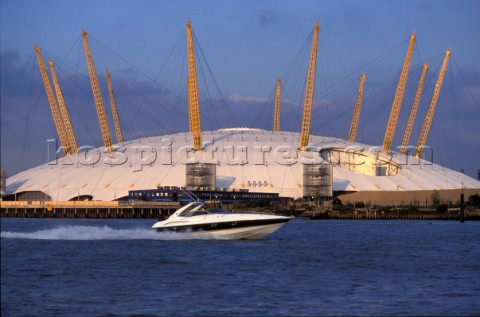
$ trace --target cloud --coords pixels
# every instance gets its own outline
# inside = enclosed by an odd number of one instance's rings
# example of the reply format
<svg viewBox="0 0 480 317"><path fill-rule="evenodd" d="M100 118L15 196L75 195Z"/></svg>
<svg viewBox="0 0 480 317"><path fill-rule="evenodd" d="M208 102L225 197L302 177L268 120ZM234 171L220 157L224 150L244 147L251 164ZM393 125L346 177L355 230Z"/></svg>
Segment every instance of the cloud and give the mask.
<svg viewBox="0 0 480 317"><path fill-rule="evenodd" d="M277 18L277 17L276 13L270 10L261 10L257 15L257 20L261 26L266 27L273 23Z"/></svg>
<svg viewBox="0 0 480 317"><path fill-rule="evenodd" d="M422 0L420 0L415 3L415 8L420 11L428 11L434 9L434 4L430 1Z"/></svg>
<svg viewBox="0 0 480 317"><path fill-rule="evenodd" d="M244 96L237 93L238 94L235 94L227 96L227 100L232 102L235 103L264 103L268 101L267 98L254 96Z"/></svg>
<svg viewBox="0 0 480 317"><path fill-rule="evenodd" d="M6 50L8 51L4 51L0 52L2 63L2 73L11 69L14 68L14 65L19 63L20 59L20 58L19 54L17 50Z"/></svg>
<svg viewBox="0 0 480 317"><path fill-rule="evenodd" d="M10 98L14 93L24 94L24 91L28 91L28 87L31 81L27 80L25 76L21 77L26 73L25 65L26 64L22 65L22 61L19 53L17 50L8 50L0 52L1 68L0 66L1 76L2 80L1 81L2 99L6 98ZM38 77L33 79L38 79Z"/></svg>

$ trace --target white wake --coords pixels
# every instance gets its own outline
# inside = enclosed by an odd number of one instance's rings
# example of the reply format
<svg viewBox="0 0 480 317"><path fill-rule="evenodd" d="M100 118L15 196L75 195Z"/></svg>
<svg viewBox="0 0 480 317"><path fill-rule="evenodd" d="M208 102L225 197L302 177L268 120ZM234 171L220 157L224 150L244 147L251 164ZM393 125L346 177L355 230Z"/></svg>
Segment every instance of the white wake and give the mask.
<svg viewBox="0 0 480 317"><path fill-rule="evenodd" d="M171 232L157 232L149 228L121 229L117 229L106 226L101 227L93 226L76 226L68 225L46 230L41 230L33 232L19 232L1 231L1 238L22 239L51 240L175 240L198 239L206 239L208 238L200 234L179 233Z"/></svg>

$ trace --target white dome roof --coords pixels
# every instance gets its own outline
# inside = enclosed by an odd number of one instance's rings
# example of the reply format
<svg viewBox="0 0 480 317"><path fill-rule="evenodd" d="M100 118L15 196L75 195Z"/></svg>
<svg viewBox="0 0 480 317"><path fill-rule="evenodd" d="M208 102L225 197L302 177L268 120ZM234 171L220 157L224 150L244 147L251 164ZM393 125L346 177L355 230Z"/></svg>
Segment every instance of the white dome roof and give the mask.
<svg viewBox="0 0 480 317"><path fill-rule="evenodd" d="M185 164L199 162L216 164L216 187L231 190L247 189L257 192L279 193L281 197L302 197L302 164L307 163L321 163L326 158L334 158L342 160L342 164L333 164L333 190L348 191L371 191L424 190L470 188L480 188L480 182L466 175L426 161L395 153L391 157L377 156L378 148L363 144L350 142L336 138L317 136L310 136L309 152L298 150L300 134L295 132L275 132L257 129L235 128L203 132L203 151L193 152L191 133L182 133L138 139L114 146L115 150L110 156L101 148L93 149L21 172L7 179L7 194L29 191L40 191L50 196L53 200L64 201L83 195L91 195L94 200L113 200L128 195L128 190L152 189L158 186L185 186ZM386 163L386 176L376 176L375 163L378 159Z"/></svg>

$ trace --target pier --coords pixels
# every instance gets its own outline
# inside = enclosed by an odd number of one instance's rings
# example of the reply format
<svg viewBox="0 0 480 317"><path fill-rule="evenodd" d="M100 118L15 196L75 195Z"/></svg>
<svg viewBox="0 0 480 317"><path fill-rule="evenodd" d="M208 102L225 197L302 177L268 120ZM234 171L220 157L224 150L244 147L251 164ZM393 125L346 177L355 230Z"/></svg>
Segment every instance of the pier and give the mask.
<svg viewBox="0 0 480 317"><path fill-rule="evenodd" d="M96 219L166 219L181 206L179 202L158 202L136 201L132 202L110 201L1 201L0 214L2 218L63 218ZM294 210L276 210L275 213L313 219L333 219L356 220L363 219L376 220L386 219L421 220L462 220L462 211L458 208L449 208L443 212L439 212L434 209L409 210L401 209L396 210L388 209L371 209L359 208L352 210L342 210L320 209L306 210L300 207ZM463 213L463 220L480 220L480 209L466 209ZM223 206L229 209L237 210L233 203ZM251 208L239 208L243 210L254 212ZM272 210L261 210L265 212L272 212Z"/></svg>
<svg viewBox="0 0 480 317"><path fill-rule="evenodd" d="M154 202L136 201L131 203L127 202L111 201L1 201L0 214L2 218L78 218L105 219L165 219L175 211L180 206L180 202Z"/></svg>

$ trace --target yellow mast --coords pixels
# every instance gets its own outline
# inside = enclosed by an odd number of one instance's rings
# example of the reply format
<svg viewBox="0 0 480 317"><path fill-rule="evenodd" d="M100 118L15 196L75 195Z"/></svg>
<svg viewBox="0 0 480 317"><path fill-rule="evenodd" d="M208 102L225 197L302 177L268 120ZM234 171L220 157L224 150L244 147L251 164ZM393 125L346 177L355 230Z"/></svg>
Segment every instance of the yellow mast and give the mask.
<svg viewBox="0 0 480 317"><path fill-rule="evenodd" d="M356 104L354 110L354 112L350 129L348 141L355 142L357 131L360 112L362 101L364 86L365 79L365 75L363 72L360 80L360 84L357 96Z"/></svg>
<svg viewBox="0 0 480 317"><path fill-rule="evenodd" d="M318 43L319 25L318 20L315 25L314 29L311 52L309 64L309 68L307 76L305 96L304 103L303 115L302 120L302 126L300 140L300 150L304 151L307 147L309 142L310 128L312 112L313 101L316 70L316 66Z"/></svg>
<svg viewBox="0 0 480 317"><path fill-rule="evenodd" d="M278 79L277 83L276 92L276 98L274 114L274 122L273 131L280 131L280 106L281 86L281 79Z"/></svg>
<svg viewBox="0 0 480 317"><path fill-rule="evenodd" d="M450 55L450 50L447 50L445 56L434 90L423 124L421 130L417 144L415 150L415 157L419 158L423 151L428 135L432 122L436 107L439 97L440 91L442 87L444 76L447 68L448 62Z"/></svg>
<svg viewBox="0 0 480 317"><path fill-rule="evenodd" d="M65 130L69 144L71 154L77 153L78 147L76 139L67 109L67 108L55 70L53 61L49 60L49 65L56 94L60 112L62 119L64 124Z"/></svg>
<svg viewBox="0 0 480 317"><path fill-rule="evenodd" d="M415 32L411 37L409 46L402 70L396 92L389 119L384 139L382 150L383 153L387 154L390 150L396 127L401 106L408 77L408 73L412 56L416 36Z"/></svg>
<svg viewBox="0 0 480 317"><path fill-rule="evenodd" d="M82 35L88 67L90 78L92 90L96 107L98 117L103 140L105 149L108 153L112 153L112 144L111 137L106 114L102 97L94 65L92 56L89 48L88 41L87 33L82 29Z"/></svg>
<svg viewBox="0 0 480 317"><path fill-rule="evenodd" d="M55 126L60 140L60 143L63 149L65 156L69 156L71 153L67 135L65 131L65 128L54 93L49 79L43 59L41 55L40 48L35 44L35 50L39 64L39 66L45 88L46 93L47 97L50 107Z"/></svg>
<svg viewBox="0 0 480 317"><path fill-rule="evenodd" d="M112 114L114 121L115 130L116 134L117 142L119 143L123 143L123 134L121 128L119 116L116 104L112 86L111 82L110 73L106 70L106 75L107 83L109 94L110 101Z"/></svg>
<svg viewBox="0 0 480 317"><path fill-rule="evenodd" d="M189 114L189 118L190 132L192 133L194 144L194 151L201 150L202 146L202 135L201 126L200 109L198 95L198 85L197 80L193 41L192 30L190 20L188 20L187 25L188 58L188 94Z"/></svg>
<svg viewBox="0 0 480 317"><path fill-rule="evenodd" d="M418 107L421 96L423 89L426 74L428 67L427 63L423 67L422 74L420 78L416 93L409 116L406 128L405 129L399 153L403 154L407 154L407 149L408 143L410 139L411 133L413 129L414 123L418 109Z"/></svg>

